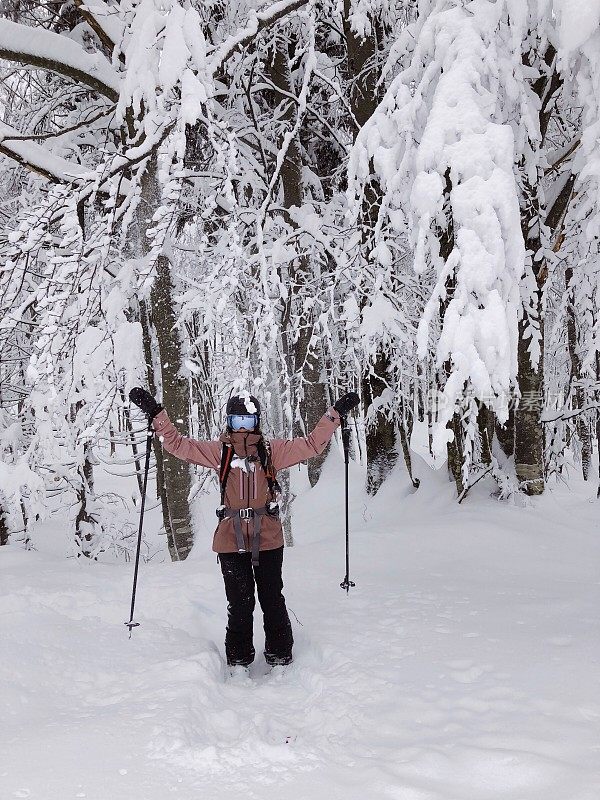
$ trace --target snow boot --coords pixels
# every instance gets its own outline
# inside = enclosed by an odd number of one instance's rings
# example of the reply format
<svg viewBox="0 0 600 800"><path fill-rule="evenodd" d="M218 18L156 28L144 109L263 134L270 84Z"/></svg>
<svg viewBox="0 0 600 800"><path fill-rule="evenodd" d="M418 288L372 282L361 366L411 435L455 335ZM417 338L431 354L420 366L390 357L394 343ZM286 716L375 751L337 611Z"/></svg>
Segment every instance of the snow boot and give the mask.
<svg viewBox="0 0 600 800"><path fill-rule="evenodd" d="M229 681L236 683L246 683L250 678L250 673L249 666L241 665L228 665L226 674Z"/></svg>
<svg viewBox="0 0 600 800"><path fill-rule="evenodd" d="M267 663L267 670L266 675L271 676L276 679L280 679L287 674L287 673L291 668L293 662L291 660L287 661L283 661Z"/></svg>

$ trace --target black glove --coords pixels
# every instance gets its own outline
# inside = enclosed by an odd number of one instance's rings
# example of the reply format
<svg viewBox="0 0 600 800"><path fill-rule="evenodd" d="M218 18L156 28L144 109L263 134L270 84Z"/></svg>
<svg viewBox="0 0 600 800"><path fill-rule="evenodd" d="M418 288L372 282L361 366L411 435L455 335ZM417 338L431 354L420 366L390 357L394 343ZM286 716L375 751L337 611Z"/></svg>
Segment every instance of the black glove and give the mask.
<svg viewBox="0 0 600 800"><path fill-rule="evenodd" d="M344 395L339 399L336 402L333 407L340 415L344 416L357 406L358 406L360 401L357 392L351 392Z"/></svg>
<svg viewBox="0 0 600 800"><path fill-rule="evenodd" d="M151 421L163 408L148 391L140 387L135 387L130 391L129 396L130 401L141 409L148 417Z"/></svg>

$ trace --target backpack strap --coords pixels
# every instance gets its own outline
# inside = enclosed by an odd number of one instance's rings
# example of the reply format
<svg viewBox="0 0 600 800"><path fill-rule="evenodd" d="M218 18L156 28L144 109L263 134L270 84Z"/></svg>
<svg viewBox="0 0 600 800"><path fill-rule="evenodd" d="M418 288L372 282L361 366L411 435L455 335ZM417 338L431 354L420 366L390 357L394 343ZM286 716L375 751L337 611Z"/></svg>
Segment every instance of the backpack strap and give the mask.
<svg viewBox="0 0 600 800"><path fill-rule="evenodd" d="M277 494L281 492L281 487L276 478L276 471L273 465L272 458L270 441L263 438L262 437L257 446L260 461L266 477L272 500L275 501Z"/></svg>
<svg viewBox="0 0 600 800"><path fill-rule="evenodd" d="M221 491L221 506L224 506L225 494L226 486L228 477L231 470L231 465L234 453L234 449L232 445L223 443L219 475L219 479Z"/></svg>

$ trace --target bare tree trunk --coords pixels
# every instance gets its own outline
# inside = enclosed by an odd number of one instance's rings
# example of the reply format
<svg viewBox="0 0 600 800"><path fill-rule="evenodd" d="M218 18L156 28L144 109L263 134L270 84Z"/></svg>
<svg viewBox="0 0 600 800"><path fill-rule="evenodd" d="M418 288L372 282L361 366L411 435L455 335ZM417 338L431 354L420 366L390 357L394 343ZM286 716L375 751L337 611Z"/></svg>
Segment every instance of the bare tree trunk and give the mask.
<svg viewBox="0 0 600 800"><path fill-rule="evenodd" d="M374 414L369 413L372 406L389 384L390 364L387 354L379 351L371 368L363 371L361 382L365 414L369 422L366 429L367 484L367 493L375 495L393 468L398 458L395 421L379 411ZM343 27L347 53L347 76L350 83L350 107L359 129L363 127L376 109L379 98L377 83L380 72L377 56L380 48L381 28L377 19L371 19L372 35L362 38L353 31L351 25L351 0L344 0ZM381 204L381 189L376 179L372 177L366 186L361 214L362 240L362 250L366 257L372 248L372 237ZM365 296L361 301L361 311L365 307L368 300Z"/></svg>
<svg viewBox="0 0 600 800"><path fill-rule="evenodd" d="M111 420L109 423L109 428L110 450L110 456L113 457L116 451L115 436L115 431Z"/></svg>
<svg viewBox="0 0 600 800"><path fill-rule="evenodd" d="M481 453L482 463L486 465L490 465L492 460L492 445L495 427L495 415L493 409L482 402L479 407L478 416L478 425L481 441L482 452Z"/></svg>
<svg viewBox="0 0 600 800"><path fill-rule="evenodd" d="M531 270L537 286L533 296L533 308L529 308L529 318L520 320L518 328L518 382L521 398L515 411L515 472L522 489L526 494L535 495L543 493L545 487L544 468L544 431L541 419L544 395L544 344L543 294L548 272L547 261L541 242L541 227L544 222L550 229L555 241L555 250L559 247L560 232L572 193L573 180L571 176L543 221L541 214L540 186L543 175L541 167L536 167L537 172L532 178L530 165L523 162L520 166L522 187L521 200L521 227L526 250L531 256ZM563 81L556 68L556 49L550 44L543 55L533 50L523 56L525 66L536 69L539 77L531 86L540 99L539 120L541 143L530 143L533 156L543 147L550 120L556 108L556 95ZM539 355L532 357L530 351L533 335L531 331L532 323L539 329Z"/></svg>
<svg viewBox="0 0 600 800"><path fill-rule="evenodd" d="M366 484L367 492L371 495L375 495L396 464L398 456L396 437L396 426L393 419L378 410L366 428L366 439L367 473ZM385 353L379 352L372 372L363 372L362 391L366 410L370 409L375 401L387 387L387 378L389 374L389 359Z"/></svg>
<svg viewBox="0 0 600 800"><path fill-rule="evenodd" d="M90 558L94 555L94 535L97 522L90 510L89 506L94 494L94 485L93 466L91 458L91 449L89 443L84 444L84 462L78 469L79 484L77 490L77 499L79 507L75 522L75 534L78 547L78 555Z"/></svg>
<svg viewBox="0 0 600 800"><path fill-rule="evenodd" d="M456 485L459 498L463 495L465 488L463 478L463 468L465 461L463 427L461 416L458 412L454 412L452 419L447 424L447 428L454 435L447 445L447 464L449 473ZM452 182L449 168L445 175L444 200L444 219L443 227L439 227L438 232L440 255L444 262L448 260L455 246L454 232L455 233L451 201ZM456 282L453 274L446 281L444 298L440 303L440 321L443 326L445 314L454 292ZM451 361L445 361L443 374L436 373L439 383L438 390L443 390L442 380L447 381L451 373Z"/></svg>
<svg viewBox="0 0 600 800"><path fill-rule="evenodd" d="M274 431L284 431L284 421L281 402L284 388L282 384L280 372L277 367L277 359L272 355L268 383L271 397L270 414ZM281 488L281 494L280 513L284 536L285 546L293 546L292 506L294 499L290 492L290 477L289 470L285 470L276 476Z"/></svg>
<svg viewBox="0 0 600 800"><path fill-rule="evenodd" d="M456 484L457 492L459 497L465 489L462 470L464 463L463 434L462 421L459 414L455 413L452 418L447 427L453 432L454 436L453 440L447 444L448 464L448 468L450 475Z"/></svg>
<svg viewBox="0 0 600 800"><path fill-rule="evenodd" d="M158 344L161 368L162 400L172 419L184 435L189 435L189 403L187 382L182 376L181 345L177 329L172 292L171 267L169 259L164 256L159 256L157 264L157 274L151 293L152 317ZM163 477L173 543L173 554L176 560L184 560L188 555L193 543L189 497L191 486L190 468L188 464L164 451L163 456Z"/></svg>
<svg viewBox="0 0 600 800"><path fill-rule="evenodd" d="M311 266L308 258L303 256L288 267L289 295L282 316L282 338L292 386L292 409L299 402L302 423L294 422L293 435L306 435L316 424L326 409L326 389L323 379L323 358L313 341L314 321L310 318L304 318L297 299L301 298L311 277ZM281 170L284 210L302 206L303 198L302 159L299 133L290 143ZM276 36L274 53L271 65L270 75L274 85L283 93L289 95L295 93L291 76L287 40L281 36ZM328 448L322 454L311 459L308 463L309 482L314 486L318 480ZM291 129L295 121L296 109L292 101L283 99L286 106L280 116L286 123L286 128ZM301 317L301 328L296 334L293 330L292 321L294 317ZM284 212L285 221L293 228L295 224L290 215Z"/></svg>
<svg viewBox="0 0 600 800"><path fill-rule="evenodd" d="M520 319L518 326L518 381L520 396L515 412L515 472L521 490L527 495L538 495L543 493L545 487L544 468L544 437L541 419L544 385L544 347L543 288L547 272L546 260L542 252L540 230L539 188L537 182L532 184L522 164L523 186L521 204L521 226L526 249L531 255L531 269L537 285L533 298L533 307L529 306L529 317ZM531 326L537 326L539 345L533 347L540 352L536 358L530 351L534 334Z"/></svg>
<svg viewBox="0 0 600 800"><path fill-rule="evenodd" d="M83 460L77 468L77 475L78 481L76 491L77 502L79 507L75 520L75 538L78 550L77 555L92 558L94 551L95 530L97 522L92 512L94 493L94 482L93 465L91 444L87 440L83 446ZM70 407L70 421L75 422L77 414L84 406L84 401L79 401ZM23 514L26 528L26 516L24 512Z"/></svg>
<svg viewBox="0 0 600 800"><path fill-rule="evenodd" d="M419 487L421 481L417 478L413 477L412 466L412 461L410 447L410 442L412 434L413 424L413 418L410 414L405 421L404 416L404 410L403 403L401 403L400 413L399 430L400 439L406 467L411 481L415 489Z"/></svg>
<svg viewBox="0 0 600 800"><path fill-rule="evenodd" d="M161 253L156 261L156 276L150 295L150 319L143 320L145 354L149 373L153 372L151 325L155 331L159 358L162 401L170 416L184 435L189 434L189 402L187 381L182 376L182 362L181 343L176 325L170 260ZM157 458L157 482L161 496L164 524L168 539L170 553L173 560L184 560L190 552L193 542L189 496L191 485L190 469L188 464L163 451L161 459ZM149 162L142 180L142 199L137 214L138 238L143 255L150 253L152 244L147 232L160 199L157 171L157 160L155 154ZM156 381L153 377L149 382L149 389L156 395ZM155 443L155 454L159 448Z"/></svg>
<svg viewBox="0 0 600 800"><path fill-rule="evenodd" d="M0 546L6 545L8 543L10 534L8 524L8 516L2 504L0 502Z"/></svg>
<svg viewBox="0 0 600 800"><path fill-rule="evenodd" d="M597 491L597 498L600 498L600 413L596 410L595 419L595 429L596 443L598 455L598 465L599 481Z"/></svg>
<svg viewBox="0 0 600 800"><path fill-rule="evenodd" d="M496 420L495 429L496 437L503 452L508 458L512 457L514 454L515 439L514 412L514 407L511 405L506 423L502 425Z"/></svg>
<svg viewBox="0 0 600 800"><path fill-rule="evenodd" d="M518 358L518 378L521 397L515 412L515 470L520 487L525 494L536 495L543 493L545 487L544 474L544 447L543 428L541 422L541 414L543 402L543 354L533 364L529 351L532 335L526 336L527 324L520 320L519 325ZM538 316L543 346L543 320ZM542 311L539 303L538 310Z"/></svg>
<svg viewBox="0 0 600 800"><path fill-rule="evenodd" d="M164 474L163 456L164 452L160 443L154 436L152 442L156 466L156 484L157 496L161 503L163 525L167 539L167 544L172 560L177 560L173 539ZM158 397L158 389L155 378L152 354L153 348L151 326L148 308L144 301L140 301L140 318L143 334L143 345L149 391L154 397Z"/></svg>
<svg viewBox="0 0 600 800"><path fill-rule="evenodd" d="M304 363L302 396L300 407L304 425L304 433L308 433L315 427L327 408L327 397L326 388L322 377L324 367L320 352L309 352L310 339L307 332L304 336L301 336L297 346L297 365ZM329 443L322 453L310 459L307 466L309 482L313 487L319 479L323 464L329 452L330 447Z"/></svg>
<svg viewBox="0 0 600 800"><path fill-rule="evenodd" d="M597 491L597 498L600 498L600 412L597 408L595 411L595 427L596 445L598 456L598 469L599 481ZM596 383L600 382L600 353L596 352L595 359L595 371ZM596 390L595 393L595 401L597 406L600 405L600 391Z"/></svg>
<svg viewBox="0 0 600 800"><path fill-rule="evenodd" d="M522 168L521 227L527 252L531 254L531 270L537 285L529 309L529 317L520 319L518 327L518 381L520 397L515 413L515 472L522 491L529 495L538 495L543 493L545 487L544 468L544 432L541 420L544 392L544 344L543 293L547 275L547 262L542 248L540 227L541 223L539 193L539 175L532 184L523 163ZM533 348L539 353L535 357L530 351L534 334L532 326L536 326L540 344Z"/></svg>
<svg viewBox="0 0 600 800"><path fill-rule="evenodd" d="M584 390L580 383L581 377L581 360L579 354L577 339L577 325L574 304L574 298L570 286L574 271L570 267L565 270L565 281L567 290L569 294L566 310L567 318L567 337L568 347L571 364L571 371L570 380L573 410L582 410L585 406L585 395ZM581 444L581 462L583 478L587 481L590 474L592 454L591 433L586 414L582 412L575 417L576 432Z"/></svg>
<svg viewBox="0 0 600 800"><path fill-rule="evenodd" d="M25 549L28 550L32 547L30 538L29 533L29 518L23 501L21 498L20 504L21 516L23 523L23 544ZM36 521L40 518L36 515Z"/></svg>
<svg viewBox="0 0 600 800"><path fill-rule="evenodd" d="M382 34L379 20L371 18L371 34L363 37L353 31L351 24L351 18L353 10L351 0L344 0L343 30L346 44L347 58L347 76L350 83L350 100L351 110L358 125L361 129L372 115L376 108L379 100L379 91L377 87L377 83L380 73L380 66L377 62L377 57L380 47L380 41Z"/></svg>
<svg viewBox="0 0 600 800"><path fill-rule="evenodd" d="M544 367L545 331L543 312L543 295L548 273L548 267L541 240L541 229L542 221L539 195L540 191L541 171L538 175L536 183L532 185L523 163L522 168L521 225L526 249L531 255L531 270L537 285L533 298L534 307L529 309L529 319L521 319L518 329L518 381L521 398L515 411L515 472L525 494L536 495L543 493L545 487L544 466L544 428L541 417L544 398ZM572 195L575 176L571 175L552 206L547 212L544 222L549 229L554 240L553 248L556 253L561 245L564 220ZM540 121L541 134L545 137L553 103L552 99L560 82L556 72L551 71L533 86L543 100ZM532 358L529 351L532 342L531 323L538 327L539 333L538 357ZM549 66L555 51L551 46L545 58Z"/></svg>

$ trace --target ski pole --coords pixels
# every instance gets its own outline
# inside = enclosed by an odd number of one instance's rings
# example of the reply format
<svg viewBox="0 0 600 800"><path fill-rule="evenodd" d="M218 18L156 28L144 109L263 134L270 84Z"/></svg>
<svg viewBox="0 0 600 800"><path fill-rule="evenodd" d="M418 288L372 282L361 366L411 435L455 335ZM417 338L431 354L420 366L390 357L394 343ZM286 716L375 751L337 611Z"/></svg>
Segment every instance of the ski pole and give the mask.
<svg viewBox="0 0 600 800"><path fill-rule="evenodd" d="M349 580L349 490L348 481L349 459L350 439L351 433L346 416L341 414L341 428L345 465L345 520L346 542L346 572L345 577L340 586L348 593L350 587L354 587L355 583Z"/></svg>
<svg viewBox="0 0 600 800"><path fill-rule="evenodd" d="M152 421L150 419L147 432L147 445L145 463L143 484L141 496L140 518L139 525L136 554L134 572L132 593L130 615L129 621L124 623L129 628L129 638L131 638L132 632L132 628L137 627L141 624L133 621L135 602L141 543L145 502L150 461L152 437Z"/></svg>

